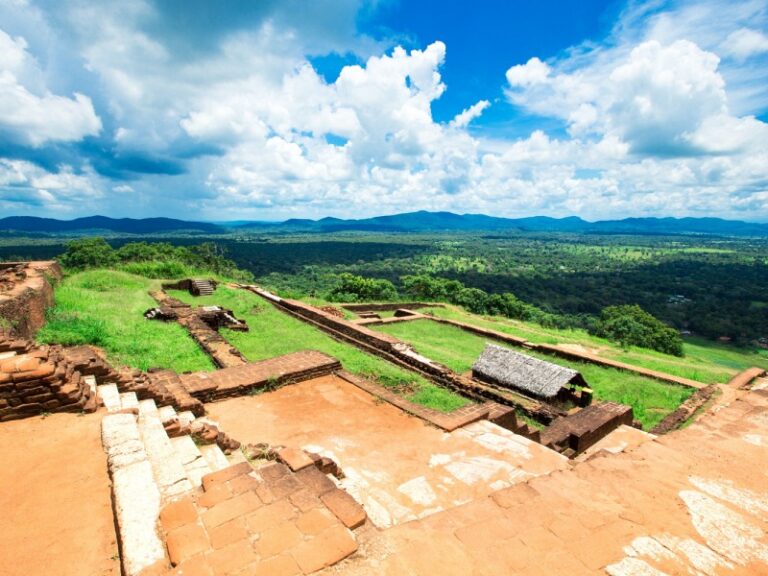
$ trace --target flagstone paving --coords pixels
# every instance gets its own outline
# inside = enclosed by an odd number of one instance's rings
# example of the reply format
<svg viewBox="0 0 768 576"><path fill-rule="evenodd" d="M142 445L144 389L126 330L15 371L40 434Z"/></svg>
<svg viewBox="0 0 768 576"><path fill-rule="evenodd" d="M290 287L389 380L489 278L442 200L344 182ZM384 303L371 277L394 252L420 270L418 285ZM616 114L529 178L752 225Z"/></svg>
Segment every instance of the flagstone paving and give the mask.
<svg viewBox="0 0 768 576"><path fill-rule="evenodd" d="M472 575L511 574L541 575L562 574L608 574L612 576L658 576L684 574L713 575L768 575L768 437L768 394L742 391L732 403L718 409L687 429L641 443L619 454L601 452L571 468L529 480L459 507L379 533L367 545L368 555L361 554L327 571L352 576L411 574Z"/></svg>

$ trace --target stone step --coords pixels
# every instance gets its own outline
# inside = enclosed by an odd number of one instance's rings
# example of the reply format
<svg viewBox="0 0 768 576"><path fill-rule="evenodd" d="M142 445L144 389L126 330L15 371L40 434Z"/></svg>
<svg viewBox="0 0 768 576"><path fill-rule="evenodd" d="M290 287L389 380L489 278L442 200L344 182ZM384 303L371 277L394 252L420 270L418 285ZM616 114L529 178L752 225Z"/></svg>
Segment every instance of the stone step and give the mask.
<svg viewBox="0 0 768 576"><path fill-rule="evenodd" d="M163 501L170 500L192 489L192 485L187 476L182 460L175 450L173 445L164 428L153 400L141 402L138 422L139 428L148 458Z"/></svg>
<svg viewBox="0 0 768 576"><path fill-rule="evenodd" d="M208 462L189 435L186 435L170 439L174 449L181 459L188 477L194 487L200 487L202 483L202 477L207 474L213 471Z"/></svg>
<svg viewBox="0 0 768 576"><path fill-rule="evenodd" d="M91 391L92 395L97 396L97 384L95 376L91 375L83 376L83 381L88 385Z"/></svg>
<svg viewBox="0 0 768 576"><path fill-rule="evenodd" d="M101 424L103 446L108 456L108 464L112 482L114 506L121 544L121 561L123 565L123 573L127 576L137 576L148 567L165 559L165 549L156 529L159 516L161 497L153 476L152 468L144 449L135 415L128 414L111 414L104 417Z"/></svg>
<svg viewBox="0 0 768 576"><path fill-rule="evenodd" d="M159 407L158 411L161 421L164 425L178 418L178 416L174 407L170 405Z"/></svg>
<svg viewBox="0 0 768 576"><path fill-rule="evenodd" d="M199 447L199 449L212 471L217 471L232 465L224 453L217 444L211 444L209 445L204 445Z"/></svg>
<svg viewBox="0 0 768 576"><path fill-rule="evenodd" d="M17 355L17 351L8 351L0 353L0 360L4 360L13 357Z"/></svg>
<svg viewBox="0 0 768 576"><path fill-rule="evenodd" d="M123 410L130 409L138 409L139 403L137 396L135 392L126 392L119 395L120 399L121 407Z"/></svg>
<svg viewBox="0 0 768 576"><path fill-rule="evenodd" d="M139 415L146 414L158 414L158 409L154 400L150 399L146 399L139 402Z"/></svg>
<svg viewBox="0 0 768 576"><path fill-rule="evenodd" d="M186 425L187 426L191 424L196 418L194 414L190 411L183 411L178 413L179 422L182 426Z"/></svg>
<svg viewBox="0 0 768 576"><path fill-rule="evenodd" d="M121 407L120 395L116 384L97 385L97 392L100 400L109 413L120 411Z"/></svg>

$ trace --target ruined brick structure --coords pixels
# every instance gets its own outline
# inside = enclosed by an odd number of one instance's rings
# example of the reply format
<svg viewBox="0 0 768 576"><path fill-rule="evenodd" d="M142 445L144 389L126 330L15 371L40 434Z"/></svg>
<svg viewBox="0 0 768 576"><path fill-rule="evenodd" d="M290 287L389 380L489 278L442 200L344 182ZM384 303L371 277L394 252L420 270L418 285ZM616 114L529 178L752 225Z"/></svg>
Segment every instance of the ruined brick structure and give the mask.
<svg viewBox="0 0 768 576"><path fill-rule="evenodd" d="M63 349L57 346L34 348L27 344L27 350L17 353L9 351L3 353L6 357L0 361L0 421L14 420L48 412L94 412L97 406L95 391L85 380L83 374L77 370L75 365L68 360ZM4 341L0 341L0 348L8 348ZM12 340L10 345L14 346L20 340Z"/></svg>
<svg viewBox="0 0 768 576"><path fill-rule="evenodd" d="M0 263L0 318L6 324L4 328L12 328L19 336L30 338L45 324L45 310L53 304L53 283L61 279L62 273L58 263L54 261L42 261L40 262L12 262Z"/></svg>

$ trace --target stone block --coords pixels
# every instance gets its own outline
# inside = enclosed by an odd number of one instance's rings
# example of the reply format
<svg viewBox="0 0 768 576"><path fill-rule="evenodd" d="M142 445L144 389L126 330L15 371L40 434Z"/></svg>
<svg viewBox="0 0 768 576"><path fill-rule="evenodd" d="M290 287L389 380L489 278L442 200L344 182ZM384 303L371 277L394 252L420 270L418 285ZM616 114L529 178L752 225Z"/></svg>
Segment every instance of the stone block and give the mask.
<svg viewBox="0 0 768 576"><path fill-rule="evenodd" d="M167 533L181 526L197 522L198 514L192 498L188 496L167 505L160 511L160 520L163 528Z"/></svg>
<svg viewBox="0 0 768 576"><path fill-rule="evenodd" d="M308 574L332 565L342 560L357 550L357 543L350 531L340 525L327 530L316 537L297 546L291 554L303 572Z"/></svg>
<svg viewBox="0 0 768 576"><path fill-rule="evenodd" d="M294 472L313 465L313 461L304 450L289 447L281 450L278 453L279 458Z"/></svg>
<svg viewBox="0 0 768 576"><path fill-rule="evenodd" d="M347 528L353 529L359 527L365 522L367 516L361 505L350 496L347 492L337 489L323 494L320 498L327 508L336 515Z"/></svg>
<svg viewBox="0 0 768 576"><path fill-rule="evenodd" d="M210 548L210 543L207 535L203 527L198 524L188 524L179 527L172 531L167 535L166 542L168 553L171 563L175 566L187 560L193 556L204 552Z"/></svg>

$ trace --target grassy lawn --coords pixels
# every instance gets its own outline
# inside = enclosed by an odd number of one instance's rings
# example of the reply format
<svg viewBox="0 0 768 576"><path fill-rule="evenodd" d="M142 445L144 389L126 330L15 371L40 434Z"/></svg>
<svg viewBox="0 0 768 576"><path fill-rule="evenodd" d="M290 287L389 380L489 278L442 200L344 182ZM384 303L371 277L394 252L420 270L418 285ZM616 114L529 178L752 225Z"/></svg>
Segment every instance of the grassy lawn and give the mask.
<svg viewBox="0 0 768 576"><path fill-rule="evenodd" d="M222 335L245 355L252 362L306 349L315 349L338 358L349 372L376 380L382 385L405 391L410 401L442 411L450 411L467 404L468 400L421 377L375 356L370 355L350 345L336 341L321 331L276 309L263 299L250 292L220 286L212 296L196 297L181 291L168 291L172 296L194 305L217 305L233 310L238 318L246 320L250 328L250 332L239 332L222 329Z"/></svg>
<svg viewBox="0 0 768 576"><path fill-rule="evenodd" d="M738 348L697 338L686 338L684 342L685 357L679 358L646 349L635 347L625 350L606 340L593 336L582 330L565 330L544 328L535 324L517 321L500 317L474 315L452 306L444 308L434 308L427 310L435 316L471 324L524 338L533 343L581 345L604 357L639 366L706 383L724 383L741 370L753 366L759 366L768 369L768 350Z"/></svg>
<svg viewBox="0 0 768 576"><path fill-rule="evenodd" d="M146 291L160 288L160 280L151 280L123 272L94 270L68 276L55 291L56 306L48 312L48 322L37 335L38 342L69 345L92 344L102 347L113 364L130 366L144 370L153 367L169 368L178 372L215 369L207 356L178 324L145 320L142 313L156 304Z"/></svg>
<svg viewBox="0 0 768 576"><path fill-rule="evenodd" d="M541 354L526 351L526 353L552 362L573 368L581 372L594 391L596 399L611 400L632 406L636 418L641 421L646 431L651 428L693 393L692 389L664 383L648 378L618 370L585 363L569 361ZM412 344L418 352L447 366L458 373L467 372L485 347L487 339L448 325L439 324L428 320L417 320L395 324L374 326L373 328L385 332Z"/></svg>

